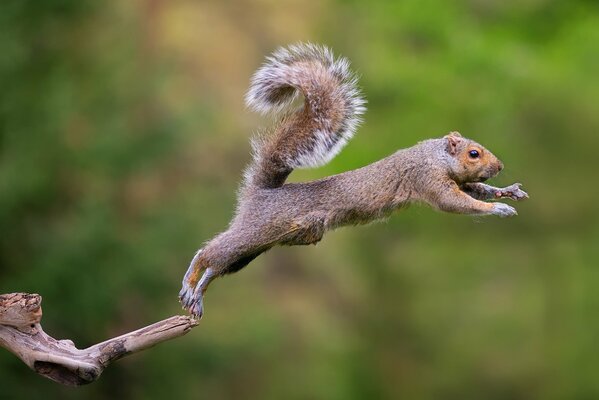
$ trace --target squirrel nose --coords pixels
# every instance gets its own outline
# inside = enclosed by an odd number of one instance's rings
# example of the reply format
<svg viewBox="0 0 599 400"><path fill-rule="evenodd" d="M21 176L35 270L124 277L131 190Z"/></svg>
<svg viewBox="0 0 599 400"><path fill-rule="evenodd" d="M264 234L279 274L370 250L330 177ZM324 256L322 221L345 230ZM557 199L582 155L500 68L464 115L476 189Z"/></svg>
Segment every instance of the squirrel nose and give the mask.
<svg viewBox="0 0 599 400"><path fill-rule="evenodd" d="M497 168L499 173L499 171L501 171L504 167L503 163L501 162L499 162Z"/></svg>

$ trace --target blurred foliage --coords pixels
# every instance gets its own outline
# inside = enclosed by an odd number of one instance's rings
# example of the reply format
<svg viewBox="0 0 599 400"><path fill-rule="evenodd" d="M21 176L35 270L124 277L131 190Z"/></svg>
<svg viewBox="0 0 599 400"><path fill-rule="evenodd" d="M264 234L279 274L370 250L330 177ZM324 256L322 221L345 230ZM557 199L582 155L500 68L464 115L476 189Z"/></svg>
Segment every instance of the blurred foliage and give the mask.
<svg viewBox="0 0 599 400"><path fill-rule="evenodd" d="M238 274L214 283L207 297L205 320L189 335L111 366L97 384L73 390L39 378L8 352L0 352L0 398L94 399L115 398L371 399L590 399L599 397L597 342L599 301L599 229L596 181L599 139L599 7L597 1L500 0L304 1L176 1L7 0L0 2L0 150L0 292L27 291L44 295L46 331L85 346L181 311L177 301L180 280L194 251L229 222L241 171L249 159L248 136L269 121L245 111L242 98L252 72L275 47L300 41L324 42L352 60L370 105L365 123L344 152L325 168L295 172L292 180L308 180L362 166L423 139L457 130L491 148L507 165L497 184L523 182L532 199L518 205L519 217L507 220L446 215L416 205L383 223L331 232L318 246L275 249Z"/></svg>

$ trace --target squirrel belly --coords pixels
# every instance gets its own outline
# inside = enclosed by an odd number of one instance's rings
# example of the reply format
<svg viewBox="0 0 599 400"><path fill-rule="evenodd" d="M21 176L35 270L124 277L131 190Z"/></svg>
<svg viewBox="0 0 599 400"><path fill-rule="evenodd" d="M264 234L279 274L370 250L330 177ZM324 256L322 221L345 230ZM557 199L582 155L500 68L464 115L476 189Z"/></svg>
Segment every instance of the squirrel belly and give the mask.
<svg viewBox="0 0 599 400"><path fill-rule="evenodd" d="M245 171L244 180L239 193L236 213L227 230L217 235L196 253L184 277L180 298L184 308L199 318L203 313L203 296L211 281L220 276L238 271L264 252L277 245L305 245L319 243L326 231L342 226L362 224L389 216L392 212L413 202L422 202L442 211L462 214L512 216L517 214L515 209L507 204L487 201L505 198L519 201L528 197L519 184L498 188L482 183L498 174L503 168L501 161L483 146L454 132L439 138L426 140L361 168L311 182L299 183L284 183L294 169L320 166L331 160L351 138L361 119L365 103L357 87L357 81L344 58L335 59L331 51L325 47L308 44L278 49L253 76L246 99L250 108L262 113L283 113L271 132L253 139L253 160ZM290 109L295 99L303 95L303 104L298 109Z"/></svg>

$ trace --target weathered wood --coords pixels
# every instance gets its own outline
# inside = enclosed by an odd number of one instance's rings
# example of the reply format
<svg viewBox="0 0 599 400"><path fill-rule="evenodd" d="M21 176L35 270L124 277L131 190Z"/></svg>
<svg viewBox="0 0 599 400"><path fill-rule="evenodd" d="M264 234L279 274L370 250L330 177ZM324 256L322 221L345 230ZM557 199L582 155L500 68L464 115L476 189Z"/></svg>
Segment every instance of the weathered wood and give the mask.
<svg viewBox="0 0 599 400"><path fill-rule="evenodd" d="M197 320L188 316L174 316L151 325L81 350L76 348L71 340L56 340L44 332L40 324L42 314L41 305L42 297L36 294L13 293L0 296L0 345L13 353L38 374L65 385L76 386L87 384L96 380L111 362L133 353L149 348L163 341L181 336L197 325Z"/></svg>

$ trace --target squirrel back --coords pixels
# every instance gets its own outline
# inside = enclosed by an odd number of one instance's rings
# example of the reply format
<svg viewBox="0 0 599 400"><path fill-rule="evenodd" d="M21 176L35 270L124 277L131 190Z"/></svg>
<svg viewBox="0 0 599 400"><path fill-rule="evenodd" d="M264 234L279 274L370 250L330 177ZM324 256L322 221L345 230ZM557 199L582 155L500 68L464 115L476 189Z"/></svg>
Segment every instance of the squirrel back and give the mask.
<svg viewBox="0 0 599 400"><path fill-rule="evenodd" d="M282 186L293 169L316 167L326 164L336 155L353 135L365 110L365 101L361 96L355 75L350 71L348 59L342 58L335 59L331 50L325 47L312 44L299 44L276 50L253 76L246 98L248 107L263 114L285 112L300 94L304 97L303 107L285 113L271 133L260 135L253 139L253 161L245 174L245 188L274 188Z"/></svg>

